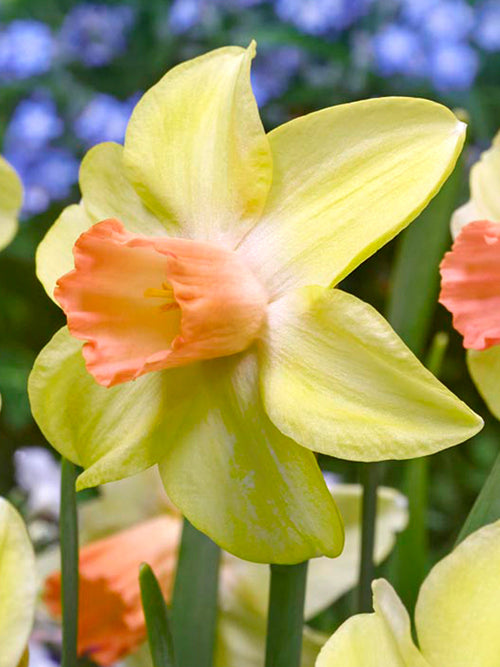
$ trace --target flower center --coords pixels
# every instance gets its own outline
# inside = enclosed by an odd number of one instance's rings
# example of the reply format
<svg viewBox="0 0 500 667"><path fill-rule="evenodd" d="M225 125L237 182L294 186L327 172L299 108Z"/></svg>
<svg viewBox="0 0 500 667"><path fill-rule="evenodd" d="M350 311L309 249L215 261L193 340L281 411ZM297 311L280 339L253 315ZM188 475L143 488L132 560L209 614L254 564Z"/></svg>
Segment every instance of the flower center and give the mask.
<svg viewBox="0 0 500 667"><path fill-rule="evenodd" d="M109 219L97 224L81 235L74 247L75 269L58 280L55 296L67 315L69 329L72 335L85 341L83 352L87 369L101 385L110 386L136 379L145 373L238 353L248 348L259 335L266 316L268 297L259 281L237 253L215 244L187 239L165 237L148 237L129 233L118 220Z"/></svg>
<svg viewBox="0 0 500 667"><path fill-rule="evenodd" d="M168 282L164 281L161 286L161 288L147 288L144 292L144 297L151 298L161 298L166 302L158 307L163 312L179 308L179 304L176 302L172 286Z"/></svg>

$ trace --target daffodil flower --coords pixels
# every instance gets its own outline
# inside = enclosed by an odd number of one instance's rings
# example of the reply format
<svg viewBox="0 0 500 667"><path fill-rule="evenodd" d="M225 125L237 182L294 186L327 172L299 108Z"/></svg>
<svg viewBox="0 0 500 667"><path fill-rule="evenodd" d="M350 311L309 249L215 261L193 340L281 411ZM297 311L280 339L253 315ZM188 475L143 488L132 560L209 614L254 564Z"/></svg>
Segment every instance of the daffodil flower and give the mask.
<svg viewBox="0 0 500 667"><path fill-rule="evenodd" d="M16 233L18 224L18 217L22 202L23 193L21 183L15 171L4 158L0 155L0 251L12 241ZM0 397L0 409L1 407L1 395Z"/></svg>
<svg viewBox="0 0 500 667"><path fill-rule="evenodd" d="M80 507L81 540L80 566L79 651L101 666L113 665L118 659L137 654L136 663L141 657L140 647L146 640L146 628L141 606L138 573L141 562L148 562L154 570L166 599L170 603L182 524L180 513L169 503L164 492L156 468L137 475L102 487L102 494ZM266 625L269 589L269 568L264 565L241 560L223 551L218 596L219 608L214 666L260 667L265 653ZM360 547L360 519L362 490L360 486L335 483L329 487L345 520L346 538L344 551L338 559L316 558L309 563L305 615L308 620L324 609L357 584ZM404 496L390 488L383 487L378 490L377 537L374 556L377 564L386 558L394 546L396 536L406 525L408 514ZM47 576L44 594L45 603L54 616L60 617L60 573L43 565ZM327 637L304 627L302 665L311 667Z"/></svg>
<svg viewBox="0 0 500 667"><path fill-rule="evenodd" d="M464 337L463 345L467 350L467 361L470 373L479 391L493 414L500 420L500 385L498 381L500 374L500 134L498 134L491 147L471 169L470 182L471 200L456 211L452 219L452 231L455 241L451 251L446 254L441 265L442 287L439 301L453 314L453 325Z"/></svg>
<svg viewBox="0 0 500 667"><path fill-rule="evenodd" d="M471 535L433 568L421 587L415 610L415 622L419 648L413 643L409 615L391 585L384 579L377 580L372 584L374 613L354 616L340 627L323 648L316 663L316 667L498 667L500 651L500 636L498 632L500 583L500 521L482 528Z"/></svg>
<svg viewBox="0 0 500 667"><path fill-rule="evenodd" d="M36 581L34 552L23 521L19 514L8 501L0 497L0 667L27 667L27 646L33 623L37 588Z"/></svg>
<svg viewBox="0 0 500 667"><path fill-rule="evenodd" d="M4 158L0 155L0 250L9 244L15 235L18 223L17 221L22 202L22 185L15 171Z"/></svg>
<svg viewBox="0 0 500 667"><path fill-rule="evenodd" d="M250 85L250 66L256 48L222 48L175 67L140 100L131 117L124 146L104 143L88 152L80 171L82 203L66 208L38 249L38 276L66 313L69 327L58 332L36 361L29 385L33 413L46 438L66 457L84 467L78 488L114 481L158 463L168 496L189 520L228 551L254 562L294 563L319 555L338 556L343 542L341 521L312 451L355 460L401 459L429 454L469 438L481 427L481 420L424 369L374 309L334 286L402 229L423 209L450 173L462 146L465 128L446 107L422 99L400 98L375 99L329 108L285 124L265 135Z"/></svg>

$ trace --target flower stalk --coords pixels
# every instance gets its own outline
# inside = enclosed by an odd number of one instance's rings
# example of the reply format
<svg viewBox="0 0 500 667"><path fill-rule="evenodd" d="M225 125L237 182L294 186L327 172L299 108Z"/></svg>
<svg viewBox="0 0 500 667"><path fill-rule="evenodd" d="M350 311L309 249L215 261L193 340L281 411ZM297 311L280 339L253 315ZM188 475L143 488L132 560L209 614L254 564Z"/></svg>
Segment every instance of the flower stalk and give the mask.
<svg viewBox="0 0 500 667"><path fill-rule="evenodd" d="M67 459L63 459L61 467L61 500L60 523L61 565L61 593L62 615L62 656L61 667L76 667L77 656L79 579L78 546L78 526L75 483L77 475L76 466Z"/></svg>
<svg viewBox="0 0 500 667"><path fill-rule="evenodd" d="M271 565L271 577L265 667L299 667L301 659L302 642L304 619L304 608L308 561L294 565Z"/></svg>
<svg viewBox="0 0 500 667"><path fill-rule="evenodd" d="M362 464L361 473L361 480L363 488L362 513L362 528L360 566L357 603L358 613L371 612L372 602L371 583L374 578L374 549L376 533L377 492L381 471L381 465L376 463Z"/></svg>

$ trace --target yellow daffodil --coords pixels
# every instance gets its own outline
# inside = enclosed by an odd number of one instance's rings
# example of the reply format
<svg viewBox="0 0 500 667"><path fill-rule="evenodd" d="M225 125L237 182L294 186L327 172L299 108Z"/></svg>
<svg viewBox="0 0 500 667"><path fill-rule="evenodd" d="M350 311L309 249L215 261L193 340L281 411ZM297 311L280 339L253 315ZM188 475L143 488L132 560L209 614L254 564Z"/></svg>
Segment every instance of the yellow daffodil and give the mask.
<svg viewBox="0 0 500 667"><path fill-rule="evenodd" d="M408 614L396 593L387 581L381 579L373 582L373 595L374 613L354 616L342 625L323 648L316 663L317 667L497 667L500 663L499 605L500 587L500 522L495 522L473 533L433 568L421 587L415 611L415 622L419 648L413 642Z"/></svg>
<svg viewBox="0 0 500 667"><path fill-rule="evenodd" d="M497 134L490 149L483 153L479 161L472 167L470 177L470 200L456 211L452 219L452 230L455 240L452 250L445 257L441 265L442 285L440 300L453 314L453 325L464 337L464 346L467 350L467 364L472 377L478 389L492 413L500 420L500 296L500 134Z"/></svg>
<svg viewBox="0 0 500 667"><path fill-rule="evenodd" d="M113 481L158 463L168 495L185 516L227 550L250 561L290 563L323 554L337 557L343 542L341 521L312 451L355 460L399 459L429 454L469 438L481 427L481 420L422 367L376 310L333 286L400 231L423 209L451 172L464 140L464 127L446 107L422 99L400 98L374 99L326 109L285 124L265 135L250 85L250 65L256 48L222 48L175 67L141 99L131 116L124 147L107 142L92 149L83 160L80 175L82 203L66 208L38 250L38 276L63 308L69 321L40 354L29 381L33 413L47 439L66 457L84 467L78 488Z"/></svg>
<svg viewBox="0 0 500 667"><path fill-rule="evenodd" d="M22 185L15 171L4 158L0 155L0 250L9 244L15 235L17 228L17 221L22 202Z"/></svg>
<svg viewBox="0 0 500 667"><path fill-rule="evenodd" d="M27 665L27 646L33 623L36 595L35 556L24 522L18 513L8 501L0 497L0 667L15 667Z"/></svg>
<svg viewBox="0 0 500 667"><path fill-rule="evenodd" d="M12 241L16 233L18 224L18 217L22 202L23 191L21 183L15 171L4 158L0 155L0 251ZM1 395L0 397L0 409L1 407Z"/></svg>
<svg viewBox="0 0 500 667"><path fill-rule="evenodd" d="M141 608L138 574L139 564L147 560L154 569L166 598L170 602L182 521L178 512L168 501L155 468L127 479L103 486L101 496L82 505L80 509L81 538L80 571L80 623L79 640L80 654L89 656L99 665L111 665L124 656L134 656L134 663L148 665L147 653L138 649L146 639L146 627ZM260 667L265 653L266 624L269 586L269 568L264 565L241 560L223 551L218 595L219 605L215 662L216 667ZM330 486L345 521L346 539L344 551L338 559L316 558L309 563L305 618L310 619L327 607L356 584L359 569L361 492L360 485L335 484ZM375 562L381 562L393 548L396 536L407 524L406 498L393 489L379 488L375 554ZM42 568L47 576L44 599L56 617L60 614L60 575L53 570L59 566L52 557L52 568L45 563ZM306 627L303 638L303 666L310 667L327 637Z"/></svg>

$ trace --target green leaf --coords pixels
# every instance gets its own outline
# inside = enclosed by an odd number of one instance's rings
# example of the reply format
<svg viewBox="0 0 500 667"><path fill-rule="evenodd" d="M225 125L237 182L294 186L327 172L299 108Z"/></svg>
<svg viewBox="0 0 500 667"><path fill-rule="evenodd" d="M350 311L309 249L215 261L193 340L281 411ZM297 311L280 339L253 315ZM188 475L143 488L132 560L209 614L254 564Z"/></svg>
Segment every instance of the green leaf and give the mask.
<svg viewBox="0 0 500 667"><path fill-rule="evenodd" d="M141 592L142 604L146 621L149 644L154 667L175 667L174 648L167 607L161 590L155 575L149 565L145 563L141 565L139 577Z"/></svg>
<svg viewBox="0 0 500 667"><path fill-rule="evenodd" d="M440 192L419 217L403 234L399 243L391 282L392 288L387 311L387 317L393 328L416 355L422 357L430 331L436 306L439 287L439 264L450 243L450 219L456 206L463 170L463 161L459 160L456 168Z"/></svg>
<svg viewBox="0 0 500 667"><path fill-rule="evenodd" d="M463 173L463 160L460 159L454 171L438 195L403 235L399 243L392 279L392 289L387 311L388 319L395 330L417 356L423 357L431 329L439 288L439 264L450 243L450 219L456 206ZM405 464L403 487L408 497L410 518L409 527L400 535L391 563L391 579L408 608L413 608L420 585L427 569L428 551L427 530L428 476L428 463L426 458L417 458ZM438 333L427 358L427 366L434 374L438 374L447 341ZM410 561L413 567L407 567Z"/></svg>
<svg viewBox="0 0 500 667"><path fill-rule="evenodd" d="M456 544L460 543L469 535L485 525L500 519L500 452L491 471L474 504L459 534Z"/></svg>
<svg viewBox="0 0 500 667"><path fill-rule="evenodd" d="M196 529L185 518L173 595L172 630L178 667L212 667L214 650L217 609L217 596L220 548L205 535Z"/></svg>

